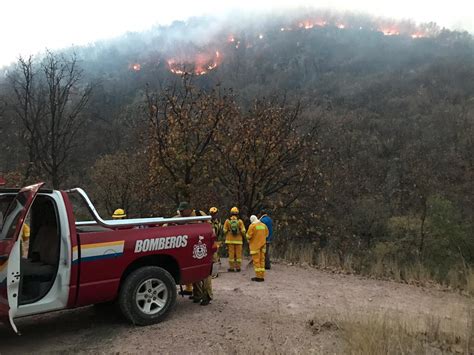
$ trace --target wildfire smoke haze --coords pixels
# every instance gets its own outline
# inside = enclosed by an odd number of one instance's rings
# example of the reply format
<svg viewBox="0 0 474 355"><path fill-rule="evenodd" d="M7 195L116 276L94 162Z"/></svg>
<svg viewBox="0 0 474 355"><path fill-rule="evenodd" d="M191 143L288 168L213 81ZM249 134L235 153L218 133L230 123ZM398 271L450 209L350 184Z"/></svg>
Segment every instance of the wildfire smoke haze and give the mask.
<svg viewBox="0 0 474 355"><path fill-rule="evenodd" d="M330 31L334 30L343 31L368 31L389 37L399 37L408 40L418 40L424 38L435 37L442 31L435 23L419 24L409 21L400 21L384 18L377 18L366 15L343 14L330 11L315 11L297 11L277 16L264 15L255 17L236 16L225 20L209 18L201 19L196 18L183 22L177 22L170 25L159 27L159 38L163 43L160 50L156 49L167 64L168 71L176 75L191 74L199 76L208 74L215 70L223 61L223 57L232 57L237 51L254 50L267 47L276 36L284 36L290 32ZM144 63L129 65L130 70L139 71L148 64Z"/></svg>

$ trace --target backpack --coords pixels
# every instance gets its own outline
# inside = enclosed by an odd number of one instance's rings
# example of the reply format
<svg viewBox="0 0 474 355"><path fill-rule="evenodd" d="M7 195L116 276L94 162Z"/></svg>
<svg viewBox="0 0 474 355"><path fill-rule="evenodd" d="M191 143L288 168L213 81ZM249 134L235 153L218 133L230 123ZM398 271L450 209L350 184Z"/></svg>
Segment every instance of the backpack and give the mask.
<svg viewBox="0 0 474 355"><path fill-rule="evenodd" d="M230 221L229 219L230 225L230 230L234 236L239 234L239 220L235 219L231 219Z"/></svg>

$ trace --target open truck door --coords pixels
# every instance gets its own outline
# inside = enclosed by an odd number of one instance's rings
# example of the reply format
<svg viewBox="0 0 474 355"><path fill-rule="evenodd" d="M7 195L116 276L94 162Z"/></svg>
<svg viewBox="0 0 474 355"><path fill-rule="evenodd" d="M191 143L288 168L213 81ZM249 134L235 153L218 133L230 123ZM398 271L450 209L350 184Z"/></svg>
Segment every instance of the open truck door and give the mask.
<svg viewBox="0 0 474 355"><path fill-rule="evenodd" d="M12 201L3 217L3 221L0 221L0 320L10 325L17 334L18 332L13 320L17 312L18 307L20 276L21 242L20 238L25 220L31 206L39 190L44 184L44 182L22 188Z"/></svg>

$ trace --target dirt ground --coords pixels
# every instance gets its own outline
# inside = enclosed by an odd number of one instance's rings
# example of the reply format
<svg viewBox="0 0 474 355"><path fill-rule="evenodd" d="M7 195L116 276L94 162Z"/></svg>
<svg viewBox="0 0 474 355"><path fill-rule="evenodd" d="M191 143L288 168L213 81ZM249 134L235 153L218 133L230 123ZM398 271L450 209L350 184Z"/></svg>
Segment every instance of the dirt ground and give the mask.
<svg viewBox="0 0 474 355"><path fill-rule="evenodd" d="M223 272L213 281L215 299L211 305L204 307L194 304L186 298L179 297L176 308L165 321L157 325L145 327L134 327L124 322L118 313L92 307L37 316L16 320L23 336L16 336L4 326L0 326L0 354L34 353L147 353L180 354L225 354L264 353L272 354L323 353L344 353L344 344L338 331L330 328L315 332L310 323L322 323L336 313L348 317L375 312L383 314L393 313L413 318L431 316L439 317L444 322L467 322L467 309L473 306L473 299L455 293L417 287L391 282L366 279L355 276L335 274L304 267L275 264L267 274L265 283L250 282L253 272L251 267L239 274ZM221 270L225 270L225 259Z"/></svg>

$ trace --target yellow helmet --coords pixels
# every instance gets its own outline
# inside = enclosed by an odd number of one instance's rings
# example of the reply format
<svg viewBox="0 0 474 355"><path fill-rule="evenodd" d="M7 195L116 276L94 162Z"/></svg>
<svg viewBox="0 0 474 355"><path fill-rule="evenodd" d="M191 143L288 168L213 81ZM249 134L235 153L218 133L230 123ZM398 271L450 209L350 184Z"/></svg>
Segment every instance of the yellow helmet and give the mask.
<svg viewBox="0 0 474 355"><path fill-rule="evenodd" d="M236 207L232 207L230 211L231 214L239 214L239 209Z"/></svg>
<svg viewBox="0 0 474 355"><path fill-rule="evenodd" d="M112 217L112 218L117 219L122 219L127 217L124 210L122 209L116 209L113 214Z"/></svg>
<svg viewBox="0 0 474 355"><path fill-rule="evenodd" d="M217 207L212 207L209 209L209 213L212 214L216 214L218 211Z"/></svg>

